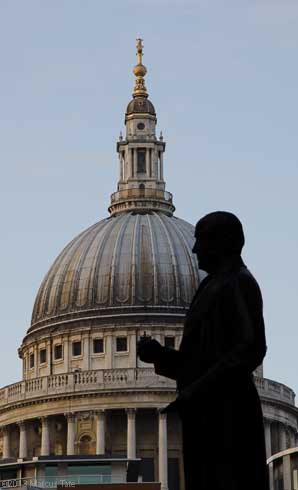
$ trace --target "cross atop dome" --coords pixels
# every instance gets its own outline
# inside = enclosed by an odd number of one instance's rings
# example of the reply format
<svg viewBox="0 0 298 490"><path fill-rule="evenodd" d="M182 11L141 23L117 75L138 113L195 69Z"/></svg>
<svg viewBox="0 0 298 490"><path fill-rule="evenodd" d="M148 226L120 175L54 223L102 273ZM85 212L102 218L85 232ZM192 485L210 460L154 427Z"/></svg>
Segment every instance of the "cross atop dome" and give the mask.
<svg viewBox="0 0 298 490"><path fill-rule="evenodd" d="M138 38L136 48L137 46L137 65L134 67L133 72L136 77L135 85L133 93L133 97L137 97L140 96L144 97L148 97L147 91L144 78L147 72L146 68L142 63L143 52L143 48L142 39Z"/></svg>

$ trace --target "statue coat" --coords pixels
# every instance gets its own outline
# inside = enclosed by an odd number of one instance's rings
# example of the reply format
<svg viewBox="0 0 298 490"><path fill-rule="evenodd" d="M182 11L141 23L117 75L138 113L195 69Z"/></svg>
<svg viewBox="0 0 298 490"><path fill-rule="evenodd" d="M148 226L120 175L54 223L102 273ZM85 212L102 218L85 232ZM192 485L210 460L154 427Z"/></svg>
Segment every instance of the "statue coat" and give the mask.
<svg viewBox="0 0 298 490"><path fill-rule="evenodd" d="M177 409L182 421L184 466L186 490L269 490L269 486L266 461L263 419L260 400L254 382L252 373L262 362L266 352L266 345L261 293L258 284L239 257L237 261L229 265L220 271L210 275L202 281L194 297L185 320L183 336L179 350L163 348L159 357L154 363L156 373L176 380L178 393L181 397L181 403L174 402L164 409L165 412Z"/></svg>

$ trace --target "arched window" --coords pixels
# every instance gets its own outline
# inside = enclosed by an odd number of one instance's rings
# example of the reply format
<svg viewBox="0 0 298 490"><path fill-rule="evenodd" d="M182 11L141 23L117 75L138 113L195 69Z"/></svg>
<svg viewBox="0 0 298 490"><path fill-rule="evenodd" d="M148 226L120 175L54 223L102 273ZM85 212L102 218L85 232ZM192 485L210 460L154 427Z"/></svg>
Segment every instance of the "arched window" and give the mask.
<svg viewBox="0 0 298 490"><path fill-rule="evenodd" d="M90 435L85 434L80 438L79 445L79 454L84 455L88 455L95 454L95 449L96 451L95 445Z"/></svg>

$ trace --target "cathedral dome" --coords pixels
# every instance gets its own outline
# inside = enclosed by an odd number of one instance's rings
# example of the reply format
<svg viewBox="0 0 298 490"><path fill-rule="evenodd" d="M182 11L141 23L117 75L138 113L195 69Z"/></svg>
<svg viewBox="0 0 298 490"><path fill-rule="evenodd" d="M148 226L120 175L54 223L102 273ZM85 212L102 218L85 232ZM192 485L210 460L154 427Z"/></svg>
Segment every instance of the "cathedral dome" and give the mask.
<svg viewBox="0 0 298 490"><path fill-rule="evenodd" d="M154 211L144 214L126 213L100 221L81 233L68 244L57 258L44 279L38 292L33 310L31 326L28 333L40 328L95 316L102 319L119 315L123 318L146 313L155 314L185 314L184 309L188 307L198 285L198 266L192 251L194 236L194 227L182 219L170 217L163 213Z"/></svg>
<svg viewBox="0 0 298 490"><path fill-rule="evenodd" d="M29 330L30 337L42 336L46 333L63 329L100 326L150 322L159 322L181 324L199 282L198 265L192 250L194 239L194 227L185 221L173 216L175 208L172 201L172 194L166 191L163 173L163 154L166 147L162 137L157 141L155 109L148 96L143 78L146 72L142 63L142 42L137 40L138 63L134 70L136 78L133 99L128 105L126 115L126 138L120 137L116 147L119 157L119 178L116 191L111 195L110 216L100 221L81 233L68 244L57 258L42 282L36 298ZM141 113L136 124L134 120L135 113ZM139 133L143 136L140 142Z"/></svg>

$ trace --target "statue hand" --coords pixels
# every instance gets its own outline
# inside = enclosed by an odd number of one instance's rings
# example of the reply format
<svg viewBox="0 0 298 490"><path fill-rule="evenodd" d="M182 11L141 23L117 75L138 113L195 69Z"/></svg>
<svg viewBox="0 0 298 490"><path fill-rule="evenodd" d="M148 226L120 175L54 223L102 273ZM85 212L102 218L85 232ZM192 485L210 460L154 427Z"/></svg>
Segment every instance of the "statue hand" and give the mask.
<svg viewBox="0 0 298 490"><path fill-rule="evenodd" d="M137 354L139 357L143 362L152 363L157 360L160 357L163 347L157 340L149 338L147 339L143 339L137 342Z"/></svg>

